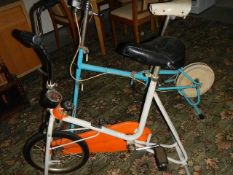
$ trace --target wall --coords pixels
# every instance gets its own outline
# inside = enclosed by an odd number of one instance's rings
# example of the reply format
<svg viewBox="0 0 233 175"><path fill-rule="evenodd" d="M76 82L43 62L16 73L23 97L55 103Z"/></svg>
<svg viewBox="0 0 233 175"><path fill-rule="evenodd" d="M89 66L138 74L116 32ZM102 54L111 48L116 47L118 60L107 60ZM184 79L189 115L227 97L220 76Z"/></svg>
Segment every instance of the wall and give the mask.
<svg viewBox="0 0 233 175"><path fill-rule="evenodd" d="M47 32L53 31L53 28L50 16L49 15L48 11L44 11L42 14L42 18L41 16L42 21L42 25L44 33L49 33ZM24 3L27 11L29 15L29 12L33 4L39 0L23 0Z"/></svg>

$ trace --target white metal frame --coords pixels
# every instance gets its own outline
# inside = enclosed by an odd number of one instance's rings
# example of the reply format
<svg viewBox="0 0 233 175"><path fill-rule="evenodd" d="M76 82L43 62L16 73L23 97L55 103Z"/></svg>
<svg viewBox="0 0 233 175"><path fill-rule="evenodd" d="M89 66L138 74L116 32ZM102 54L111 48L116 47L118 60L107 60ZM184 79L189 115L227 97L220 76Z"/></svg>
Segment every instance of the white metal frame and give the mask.
<svg viewBox="0 0 233 175"><path fill-rule="evenodd" d="M150 142L150 136L146 142L136 140L141 136L144 130L148 116L149 112L153 99L154 99L158 106L174 138L175 142L171 145L161 144L159 145L165 148L175 148L176 151L179 158L179 160L176 160L168 156L168 160L176 164L184 166L187 175L190 175L190 171L189 171L187 163L188 157L186 152L181 142L177 132L172 122L161 101L156 91L155 91L157 83L158 77L158 73L161 68L157 66L154 70L151 79L148 89L142 112L138 128L136 130L135 134L131 135L127 135L123 133L107 128L103 126L99 127L94 127L90 122L70 116L64 117L62 121L76 125L96 131L97 131L97 134L86 139L89 139L94 137L101 133L107 134L124 140L130 143L135 145L137 149L135 150L140 150L144 149L149 152L154 153L152 148L159 144ZM50 109L50 116L47 133L46 151L45 156L45 164L44 175L48 175L49 166L53 163L51 159L50 151L56 148L51 148L50 145L52 141L52 135L55 118L53 114L53 109ZM75 143L72 142L68 144ZM61 145L60 147L65 145ZM80 140L76 141L79 142Z"/></svg>

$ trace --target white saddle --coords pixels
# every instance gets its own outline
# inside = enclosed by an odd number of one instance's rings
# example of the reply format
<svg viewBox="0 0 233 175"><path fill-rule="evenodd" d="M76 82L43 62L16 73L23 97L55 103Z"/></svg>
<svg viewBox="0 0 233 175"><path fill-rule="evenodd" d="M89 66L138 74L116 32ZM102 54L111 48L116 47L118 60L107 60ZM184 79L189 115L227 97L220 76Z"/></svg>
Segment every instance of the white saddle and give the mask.
<svg viewBox="0 0 233 175"><path fill-rule="evenodd" d="M159 3L150 4L150 6L149 8L152 14L161 16L164 15L169 16L173 16L184 17L185 18L189 13L191 9L191 4L192 6L191 0L173 0L171 1Z"/></svg>

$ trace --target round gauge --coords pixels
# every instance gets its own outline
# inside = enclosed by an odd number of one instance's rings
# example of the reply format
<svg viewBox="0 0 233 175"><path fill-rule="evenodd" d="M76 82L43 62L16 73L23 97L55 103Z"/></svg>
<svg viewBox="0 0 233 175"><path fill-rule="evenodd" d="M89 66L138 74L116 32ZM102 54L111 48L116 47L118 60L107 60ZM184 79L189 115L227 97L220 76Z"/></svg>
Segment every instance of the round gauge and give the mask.
<svg viewBox="0 0 233 175"><path fill-rule="evenodd" d="M49 101L57 103L60 103L62 100L62 95L57 91L53 89L51 90L47 90L46 94L46 98L47 97Z"/></svg>

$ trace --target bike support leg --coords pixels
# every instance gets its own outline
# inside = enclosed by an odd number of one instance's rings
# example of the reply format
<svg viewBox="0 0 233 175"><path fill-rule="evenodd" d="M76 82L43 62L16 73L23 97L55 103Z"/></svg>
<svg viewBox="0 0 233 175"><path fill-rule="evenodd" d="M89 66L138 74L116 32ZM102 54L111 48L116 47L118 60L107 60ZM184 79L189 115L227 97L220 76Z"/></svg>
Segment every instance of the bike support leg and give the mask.
<svg viewBox="0 0 233 175"><path fill-rule="evenodd" d="M46 143L45 160L44 169L44 175L48 175L49 171L49 166L50 166L52 162L51 161L51 151L50 153L51 149L50 147L52 140L53 124L54 124L55 118L51 116L49 120L48 128L47 132Z"/></svg>
<svg viewBox="0 0 233 175"><path fill-rule="evenodd" d="M189 170L187 162L188 158L187 154L181 142L177 132L171 120L162 103L156 91L154 94L154 98L167 124L175 140L176 144L175 148L181 162L185 169L187 175L191 175Z"/></svg>

